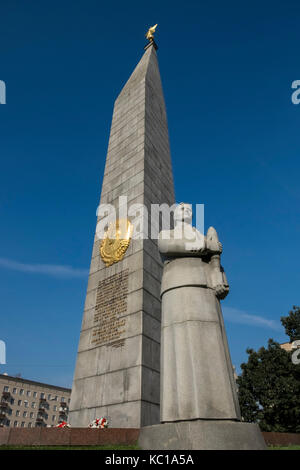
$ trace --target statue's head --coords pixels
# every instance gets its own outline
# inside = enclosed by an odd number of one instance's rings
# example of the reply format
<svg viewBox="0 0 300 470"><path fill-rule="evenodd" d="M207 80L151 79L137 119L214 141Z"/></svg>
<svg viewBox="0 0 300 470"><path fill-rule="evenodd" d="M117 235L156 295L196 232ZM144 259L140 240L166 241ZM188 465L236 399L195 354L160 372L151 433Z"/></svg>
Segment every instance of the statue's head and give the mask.
<svg viewBox="0 0 300 470"><path fill-rule="evenodd" d="M183 221L190 224L192 223L192 205L185 203L179 203L174 212L174 219L175 223L181 221Z"/></svg>

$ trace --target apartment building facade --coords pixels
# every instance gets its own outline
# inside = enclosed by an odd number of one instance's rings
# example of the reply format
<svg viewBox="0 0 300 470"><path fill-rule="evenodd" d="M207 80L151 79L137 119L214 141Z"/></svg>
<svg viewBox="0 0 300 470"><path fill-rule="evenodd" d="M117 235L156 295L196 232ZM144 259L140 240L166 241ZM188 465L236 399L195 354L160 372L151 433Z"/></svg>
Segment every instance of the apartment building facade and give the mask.
<svg viewBox="0 0 300 470"><path fill-rule="evenodd" d="M56 386L29 380L18 377L14 377L4 374L0 374L0 427L27 427L27 428L39 426L44 427L53 427L63 421L67 421L70 401L71 389Z"/></svg>

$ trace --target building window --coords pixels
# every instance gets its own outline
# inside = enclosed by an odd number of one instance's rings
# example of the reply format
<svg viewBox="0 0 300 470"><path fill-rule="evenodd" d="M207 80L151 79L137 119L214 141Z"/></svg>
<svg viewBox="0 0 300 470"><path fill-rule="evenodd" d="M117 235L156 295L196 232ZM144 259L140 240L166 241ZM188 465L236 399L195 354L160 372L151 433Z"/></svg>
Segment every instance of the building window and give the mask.
<svg viewBox="0 0 300 470"><path fill-rule="evenodd" d="M28 402L26 399L24 402L24 405L27 409L28 407Z"/></svg>
<svg viewBox="0 0 300 470"><path fill-rule="evenodd" d="M12 397L10 401L11 405L13 405L15 401Z"/></svg>
<svg viewBox="0 0 300 470"><path fill-rule="evenodd" d="M31 428L32 427L32 423L30 421L28 424L28 428Z"/></svg>
<svg viewBox="0 0 300 470"><path fill-rule="evenodd" d="M24 395L24 389L20 389L20 395Z"/></svg>
<svg viewBox="0 0 300 470"><path fill-rule="evenodd" d="M34 391L33 393L33 397L36 398L37 396L37 392Z"/></svg>
<svg viewBox="0 0 300 470"><path fill-rule="evenodd" d="M18 425L18 421L14 421L14 427L17 427Z"/></svg>
<svg viewBox="0 0 300 470"><path fill-rule="evenodd" d="M23 415L24 418L27 417L27 411L25 411L24 410Z"/></svg>
<svg viewBox="0 0 300 470"><path fill-rule="evenodd" d="M44 399L45 397L45 393L41 393L40 395L41 396L39 397Z"/></svg>
<svg viewBox="0 0 300 470"><path fill-rule="evenodd" d="M21 425L21 427L25 427L25 422L22 422Z"/></svg>
<svg viewBox="0 0 300 470"><path fill-rule="evenodd" d="M13 388L13 394L16 394L17 392L17 388Z"/></svg>
<svg viewBox="0 0 300 470"><path fill-rule="evenodd" d="M30 418L34 418L34 412L31 412L30 414Z"/></svg>
<svg viewBox="0 0 300 470"><path fill-rule="evenodd" d="M52 417L52 418L53 423L56 419L56 416L54 414Z"/></svg>
<svg viewBox="0 0 300 470"><path fill-rule="evenodd" d="M32 408L35 408L36 406L36 402L32 402Z"/></svg>
<svg viewBox="0 0 300 470"><path fill-rule="evenodd" d="M4 386L3 392L4 390L4 392L8 392L9 391L9 387L8 386Z"/></svg>
<svg viewBox="0 0 300 470"><path fill-rule="evenodd" d="M8 426L9 428L10 424L10 420L7 420L6 422L6 426Z"/></svg>
<svg viewBox="0 0 300 470"><path fill-rule="evenodd" d="M18 400L18 406L21 406L22 404L22 400Z"/></svg>
<svg viewBox="0 0 300 470"><path fill-rule="evenodd" d="M20 410L16 410L16 416L20 416Z"/></svg>
<svg viewBox="0 0 300 470"><path fill-rule="evenodd" d="M48 400L51 400L51 394L48 394Z"/></svg>
<svg viewBox="0 0 300 470"><path fill-rule="evenodd" d="M61 400L63 402L65 402L65 397L62 397Z"/></svg>
<svg viewBox="0 0 300 470"><path fill-rule="evenodd" d="M29 390L27 390L26 395L29 397L31 395L31 391Z"/></svg>
<svg viewBox="0 0 300 470"><path fill-rule="evenodd" d="M57 406L55 405L54 404L53 411L57 411Z"/></svg>

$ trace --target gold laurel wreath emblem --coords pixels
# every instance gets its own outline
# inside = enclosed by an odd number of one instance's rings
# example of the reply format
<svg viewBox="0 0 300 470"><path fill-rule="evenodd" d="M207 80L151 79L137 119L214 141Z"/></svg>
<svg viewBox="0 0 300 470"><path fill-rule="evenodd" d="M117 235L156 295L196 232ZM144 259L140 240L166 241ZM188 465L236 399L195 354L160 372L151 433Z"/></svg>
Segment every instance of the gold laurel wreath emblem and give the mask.
<svg viewBox="0 0 300 470"><path fill-rule="evenodd" d="M128 219L119 219L110 224L101 243L100 248L100 255L103 261L107 267L122 260L124 257L130 243L131 238L133 230L133 226Z"/></svg>

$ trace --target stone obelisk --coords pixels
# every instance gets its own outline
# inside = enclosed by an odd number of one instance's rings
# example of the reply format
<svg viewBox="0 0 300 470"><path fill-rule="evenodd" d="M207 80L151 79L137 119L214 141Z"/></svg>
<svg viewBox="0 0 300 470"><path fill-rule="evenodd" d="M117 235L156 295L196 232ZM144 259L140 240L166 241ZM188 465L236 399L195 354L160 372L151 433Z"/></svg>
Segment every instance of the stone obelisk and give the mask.
<svg viewBox="0 0 300 470"><path fill-rule="evenodd" d="M122 259L111 263L109 256L103 256L103 242L95 235L86 299L80 336L70 407L70 424L74 427L85 427L95 418L108 415L111 427L138 427L159 423L160 382L159 378L160 358L160 326L161 312L160 287L162 272L162 265L156 239L131 239ZM157 58L155 41L150 40L141 59L115 102L101 195L100 204L110 203L118 209L120 196L126 196L128 205L135 203L145 204L150 214L151 204L174 204L174 192L166 112Z"/></svg>

